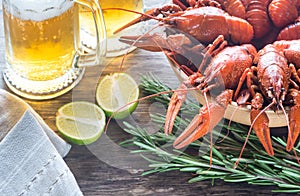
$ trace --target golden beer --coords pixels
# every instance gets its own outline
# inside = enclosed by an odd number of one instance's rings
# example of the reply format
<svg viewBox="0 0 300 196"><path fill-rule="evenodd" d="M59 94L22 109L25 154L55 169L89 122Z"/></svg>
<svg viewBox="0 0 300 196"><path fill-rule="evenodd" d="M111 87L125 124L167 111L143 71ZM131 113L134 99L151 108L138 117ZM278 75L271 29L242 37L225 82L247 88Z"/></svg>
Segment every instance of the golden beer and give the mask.
<svg viewBox="0 0 300 196"><path fill-rule="evenodd" d="M30 80L42 81L55 79L63 75L71 68L74 54L76 50L74 48L74 38L77 39L79 30L78 17L78 8L73 2L58 12L47 18L43 17L30 19L24 19L19 16L15 16L4 8L4 17L6 36L6 42L9 43L6 48L6 57L8 62L15 71L19 75Z"/></svg>
<svg viewBox="0 0 300 196"><path fill-rule="evenodd" d="M137 14L119 10L109 10L105 11L105 9L103 12L106 23L107 36L109 37L113 35L113 32L127 23L133 19L140 16L141 15L137 15ZM143 8L143 1L141 0L121 0L117 1L105 0L99 0L102 9L109 8L122 8L135 11L142 12Z"/></svg>
<svg viewBox="0 0 300 196"><path fill-rule="evenodd" d="M30 99L41 100L50 99L61 95L69 91L75 87L83 77L85 71L85 67L99 65L104 61L106 53L106 36L104 20L101 7L99 5L97 0L2 0L6 53L5 59L6 65L3 71L3 78L8 88L15 93L23 97ZM87 6L95 16L94 25L95 29L95 46L94 50L84 51L80 34L82 29L79 20L79 5Z"/></svg>
<svg viewBox="0 0 300 196"><path fill-rule="evenodd" d="M139 12L143 12L143 0L120 0L116 1L108 0L98 0L103 10L103 12L108 40L108 56L117 56L126 53L129 46L125 44L118 41L118 35L114 35L115 31L135 18L139 17L141 15L121 10L105 10L105 8L122 8ZM80 7L80 13L81 21L84 21L81 25L84 29L89 31L90 34L94 35L94 23L92 22L93 18L92 13L88 10L86 8ZM132 31L129 32L133 35L135 33ZM121 32L123 36L125 32ZM92 41L91 43L86 45L92 45Z"/></svg>

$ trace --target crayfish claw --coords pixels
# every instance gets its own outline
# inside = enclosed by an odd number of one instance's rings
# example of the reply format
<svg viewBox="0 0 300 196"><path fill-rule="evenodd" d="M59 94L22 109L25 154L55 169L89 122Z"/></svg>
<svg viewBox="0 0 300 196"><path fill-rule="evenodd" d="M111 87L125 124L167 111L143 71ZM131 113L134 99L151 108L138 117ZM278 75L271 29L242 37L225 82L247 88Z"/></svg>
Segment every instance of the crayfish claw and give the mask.
<svg viewBox="0 0 300 196"><path fill-rule="evenodd" d="M187 93L187 89L186 85L182 84L176 92L172 95L168 108L166 116L165 127L164 125L165 134L167 135L171 133L173 128L176 117L180 110L180 108L185 100L186 98Z"/></svg>
<svg viewBox="0 0 300 196"><path fill-rule="evenodd" d="M119 41L142 49L154 52L159 52L163 51L164 48L165 50L167 43L166 45L166 40L157 34L153 34L155 35L147 35L139 36L141 35L133 36L121 36L119 39Z"/></svg>
<svg viewBox="0 0 300 196"><path fill-rule="evenodd" d="M120 36L119 41L130 45L134 45L135 47L142 48L142 49L154 52L160 52L166 50L167 50L180 53L184 53L184 49L187 49L193 46L193 43L191 39L184 34L169 35L168 37L164 37L164 34L160 33L155 33L151 34L147 34L140 36ZM197 44L198 48L195 49L199 49L199 47Z"/></svg>
<svg viewBox="0 0 300 196"><path fill-rule="evenodd" d="M175 140L173 144L174 148L179 149L184 147L188 145L194 141L202 137L207 134L209 130L210 120L209 115L208 108L209 107L205 106L204 107L200 109L200 113L195 116L189 125L179 137Z"/></svg>
<svg viewBox="0 0 300 196"><path fill-rule="evenodd" d="M289 120L290 132L288 133L287 142L286 150L289 151L290 151L293 149L294 145L295 144L300 133L300 106L296 105L290 108L289 116Z"/></svg>
<svg viewBox="0 0 300 196"><path fill-rule="evenodd" d="M269 123L269 119L266 113L265 112L261 112L261 110L253 109L251 111L251 120L252 124L254 122L253 127L254 130L257 136L267 153L271 156L275 155L274 154L274 153L271 140L270 133ZM254 121L254 119L256 119L255 122Z"/></svg>
<svg viewBox="0 0 300 196"><path fill-rule="evenodd" d="M216 103L209 103L201 108L199 112L193 119L189 125L179 137L175 140L173 145L175 149L179 149L184 147L188 145L194 141L202 137L213 130L213 129L222 119L225 113L226 108L231 101L233 95L233 91L231 90L225 90L225 91L220 94L220 95L216 97Z"/></svg>

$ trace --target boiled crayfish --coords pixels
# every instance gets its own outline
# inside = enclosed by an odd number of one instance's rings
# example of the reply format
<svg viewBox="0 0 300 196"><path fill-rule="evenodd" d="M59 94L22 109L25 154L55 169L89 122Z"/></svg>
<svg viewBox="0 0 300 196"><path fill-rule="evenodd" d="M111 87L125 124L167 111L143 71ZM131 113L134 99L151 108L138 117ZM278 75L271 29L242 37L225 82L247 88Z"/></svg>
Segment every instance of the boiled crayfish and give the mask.
<svg viewBox="0 0 300 196"><path fill-rule="evenodd" d="M205 67L200 65L197 72L189 76L187 80L181 85L179 89L186 89L190 86L195 86L204 93L220 88L221 90L216 97L216 103L209 103L200 109L199 114L196 115L190 124L182 134L175 140L174 145L175 148L182 148L203 136L212 130L220 121L223 118L226 108L232 99L234 94L238 97L241 84L240 78L246 73L247 69L252 66L253 59L256 55L257 52L254 46L250 44L244 44L240 46L226 46L223 36L219 36L206 50L205 56L210 55L213 59ZM180 107L185 99L187 91L182 91L175 92L172 97L168 108L165 126L165 133L169 134L171 133L174 121L179 111ZM224 86L225 90L219 86ZM216 48L217 46L221 46L221 48Z"/></svg>
<svg viewBox="0 0 300 196"><path fill-rule="evenodd" d="M300 81L300 79L296 71L295 66L290 62L293 62L294 55L299 55L300 51L295 51L294 54L284 55L289 53L289 47L299 45L300 40L296 41L282 41L267 45L261 50L259 52L253 62L258 66L253 66L248 75L247 84L249 90L253 97L251 105L252 106L251 113L251 120L255 132L269 155L274 155L270 137L270 130L268 124L269 120L265 112L265 109L262 110L265 101L271 103L265 108L269 108L273 106L275 111L279 109L285 111L283 104L287 99L288 96L292 104L289 114L289 129L286 150L291 151L299 135L300 129L297 125L300 124L300 106L298 100L300 100L300 93L298 92ZM292 56L292 60L288 58Z"/></svg>
<svg viewBox="0 0 300 196"><path fill-rule="evenodd" d="M150 19L148 15L155 16L161 14L166 15L166 17L158 19L157 20L161 21L163 24L179 30L194 37L199 41L203 43L210 43L216 39L219 35L223 35L227 39L237 44L248 43L252 40L254 34L252 25L251 25L245 20L237 17L231 16L221 9L214 7L209 6L201 7L193 9L189 9L185 11L180 11L180 7L173 5L166 5L161 8L157 8L149 11L148 10L147 15L144 15L129 23L125 26L116 31L119 31L129 26L141 21ZM171 11L171 13L166 13L167 11ZM177 12L173 13L175 9Z"/></svg>
<svg viewBox="0 0 300 196"><path fill-rule="evenodd" d="M247 20L253 27L254 33L253 45L260 42L265 42L265 44L274 42L277 39L283 40L287 40L300 39L300 28L298 16L299 16L298 11L300 4L300 0L173 0L173 3L180 6L183 10L187 9L207 5L214 5L221 8L231 15ZM277 32L274 34L272 33Z"/></svg>
<svg viewBox="0 0 300 196"><path fill-rule="evenodd" d="M251 102L251 125L269 156L274 154L270 137L269 120L265 111L271 107L275 112L281 110L285 113L288 124L287 151L292 150L300 133L300 93L299 89L300 81L300 33L298 33L298 9L300 1L296 0L266 0L262 1L250 0L213 0L173 0L173 4L169 4L149 11L127 25L124 28L138 22L152 18L160 21L160 25L180 30L180 33L173 34L166 30L166 37L159 34L121 37L121 41L130 44L134 43L138 47L153 51L164 51L167 55L188 77L173 95L168 108L165 129L166 134L171 133L174 121L190 87L201 91L205 95L223 85L225 87L215 95L216 103L208 103L202 107L186 129L174 142L174 148L181 148L198 139L212 130L223 117L226 108L232 100L236 101L240 104L246 104ZM194 44L189 37L190 36L198 40L201 44ZM240 98L242 87L247 96ZM291 106L287 116L284 106ZM287 40L275 41L277 36L281 39ZM273 30L272 36L265 38ZM163 18L156 18L161 14Z"/></svg>

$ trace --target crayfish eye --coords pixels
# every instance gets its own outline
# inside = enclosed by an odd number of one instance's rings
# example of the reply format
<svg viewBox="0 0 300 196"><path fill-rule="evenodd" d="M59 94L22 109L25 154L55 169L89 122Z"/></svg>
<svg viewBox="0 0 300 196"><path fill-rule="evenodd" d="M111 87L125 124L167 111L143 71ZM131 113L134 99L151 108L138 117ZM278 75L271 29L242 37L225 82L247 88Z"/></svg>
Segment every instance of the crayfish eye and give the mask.
<svg viewBox="0 0 300 196"><path fill-rule="evenodd" d="M273 94L274 92L274 88L273 87L269 87L269 91Z"/></svg>
<svg viewBox="0 0 300 196"><path fill-rule="evenodd" d="M166 20L166 23L170 25L176 25L176 21L171 19L170 20Z"/></svg>
<svg viewBox="0 0 300 196"><path fill-rule="evenodd" d="M273 87L269 87L267 91L267 99L272 99L274 96L274 91Z"/></svg>

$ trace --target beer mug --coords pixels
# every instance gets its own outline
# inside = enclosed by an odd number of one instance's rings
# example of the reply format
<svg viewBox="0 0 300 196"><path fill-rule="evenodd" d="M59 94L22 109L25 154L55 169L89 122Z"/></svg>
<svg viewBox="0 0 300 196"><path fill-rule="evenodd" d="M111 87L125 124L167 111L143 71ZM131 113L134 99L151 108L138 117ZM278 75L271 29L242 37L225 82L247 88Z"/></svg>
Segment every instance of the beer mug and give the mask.
<svg viewBox="0 0 300 196"><path fill-rule="evenodd" d="M86 66L99 65L104 60L106 53L106 32L101 8L97 0L3 0L3 11L4 27L6 47L6 67L4 73L4 79L8 87L17 94L26 98L40 100L54 98L70 90L81 80ZM96 35L96 46L93 50L85 51L81 45L80 34L79 5L85 6L94 13L93 18Z"/></svg>
<svg viewBox="0 0 300 196"><path fill-rule="evenodd" d="M98 0L102 8L106 27L107 39L107 57L114 57L126 54L126 53L131 51L136 48L127 44L126 44L119 41L120 36L131 35L139 35L143 34L143 26L141 23L125 29L120 32L115 34L114 32L135 18L139 17L141 15L121 10L105 10L105 8L121 8L139 12L143 12L143 0L120 0L116 1L108 0ZM92 24L92 13L84 8L82 8L80 12L80 17L84 23L83 34L87 37L89 37L89 35L94 35L93 29L88 29L93 26ZM95 47L93 45L94 42L93 39L86 38L87 42L83 43L91 48Z"/></svg>

